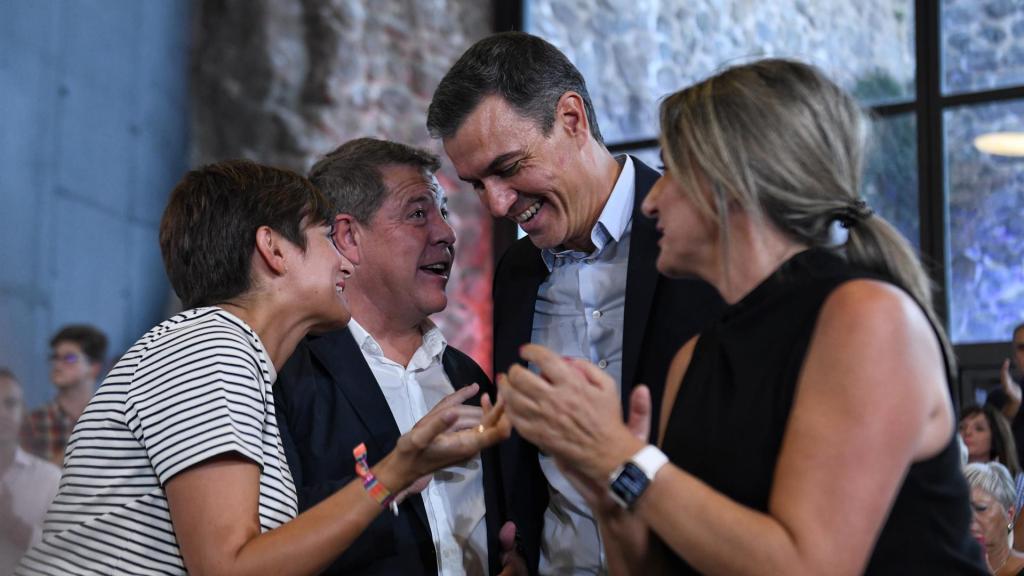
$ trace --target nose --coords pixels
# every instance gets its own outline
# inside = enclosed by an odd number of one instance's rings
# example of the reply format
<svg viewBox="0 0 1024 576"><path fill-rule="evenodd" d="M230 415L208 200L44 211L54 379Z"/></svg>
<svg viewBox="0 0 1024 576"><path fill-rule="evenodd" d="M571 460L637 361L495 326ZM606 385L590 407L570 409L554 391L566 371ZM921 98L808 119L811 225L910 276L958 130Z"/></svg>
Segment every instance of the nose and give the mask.
<svg viewBox="0 0 1024 576"><path fill-rule="evenodd" d="M446 218L440 217L435 220L436 224L433 228L432 233L432 239L434 244L445 244L449 246L453 246L456 240L456 235L454 229Z"/></svg>
<svg viewBox="0 0 1024 576"><path fill-rule="evenodd" d="M342 273L343 278L348 278L352 275L354 271L354 267L352 263L343 255L342 256L339 252L340 264L339 268Z"/></svg>
<svg viewBox="0 0 1024 576"><path fill-rule="evenodd" d="M656 218L658 213L657 204L657 200L661 192L662 177L658 179L642 202L641 209L642 213L649 218Z"/></svg>
<svg viewBox="0 0 1024 576"><path fill-rule="evenodd" d="M499 218L508 216L509 210L518 198L518 194L510 187L501 183L492 180L483 182L484 189L480 193L481 199L493 217Z"/></svg>

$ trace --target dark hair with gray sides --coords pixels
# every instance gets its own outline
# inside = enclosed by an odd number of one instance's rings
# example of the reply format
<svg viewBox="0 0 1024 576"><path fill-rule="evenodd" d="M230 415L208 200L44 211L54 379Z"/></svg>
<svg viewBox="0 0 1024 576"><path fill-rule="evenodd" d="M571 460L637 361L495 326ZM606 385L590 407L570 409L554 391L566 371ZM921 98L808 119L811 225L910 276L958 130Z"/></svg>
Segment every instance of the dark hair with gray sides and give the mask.
<svg viewBox="0 0 1024 576"><path fill-rule="evenodd" d="M329 199L338 213L350 214L359 222L367 224L382 204L388 192L384 185L381 168L390 165L409 166L422 170L425 176L430 176L440 168L439 157L427 151L400 143L370 138L359 138L347 142L325 156L310 169L309 178Z"/></svg>
<svg viewBox="0 0 1024 576"><path fill-rule="evenodd" d="M486 96L499 95L523 116L535 122L545 136L549 135L553 126L557 101L568 91L576 92L582 98L592 137L599 143L604 143L586 84L579 70L554 46L541 38L521 32L504 32L487 37L477 42L464 53L446 74L435 91L427 114L427 128L434 138L449 138L456 133L465 120Z"/></svg>
<svg viewBox="0 0 1024 576"><path fill-rule="evenodd" d="M950 376L956 374L952 349L932 308L931 282L908 242L885 219L873 214L860 197L861 170L868 130L864 116L856 101L812 66L784 59L766 59L733 67L667 97L661 105L661 144L667 167L699 209L718 226L727 259L728 255L728 206L738 206L754 217L765 217L791 237L812 247L830 246L829 226L837 219L849 225L849 239L837 252L856 266L882 275L910 294L923 308L941 342ZM714 197L710 201L699 193L698 173L709 179Z"/></svg>

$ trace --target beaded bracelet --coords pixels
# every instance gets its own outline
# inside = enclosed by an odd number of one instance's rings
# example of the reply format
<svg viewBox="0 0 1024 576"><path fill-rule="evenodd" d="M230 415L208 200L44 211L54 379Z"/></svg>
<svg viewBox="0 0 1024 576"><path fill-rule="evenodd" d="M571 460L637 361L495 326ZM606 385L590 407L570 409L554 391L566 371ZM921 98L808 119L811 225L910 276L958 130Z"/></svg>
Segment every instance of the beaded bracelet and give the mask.
<svg viewBox="0 0 1024 576"><path fill-rule="evenodd" d="M398 514L398 507L393 494L381 483L377 479L371 471L367 461L367 450L364 443L361 443L353 449L353 455L355 459L355 472L363 481L363 488L384 508L389 508L396 517Z"/></svg>

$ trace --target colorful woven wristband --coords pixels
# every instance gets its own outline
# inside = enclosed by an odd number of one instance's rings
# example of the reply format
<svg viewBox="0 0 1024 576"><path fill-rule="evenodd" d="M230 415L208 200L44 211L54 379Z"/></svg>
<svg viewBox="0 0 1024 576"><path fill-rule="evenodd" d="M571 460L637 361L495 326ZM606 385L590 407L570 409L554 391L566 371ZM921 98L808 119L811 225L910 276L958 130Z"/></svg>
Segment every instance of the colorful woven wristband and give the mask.
<svg viewBox="0 0 1024 576"><path fill-rule="evenodd" d="M377 479L370 469L367 460L367 450L364 443L361 443L353 449L353 456L355 460L355 472L362 479L364 488L371 497L383 508L390 508L394 515L398 516L398 508L393 494L381 483Z"/></svg>

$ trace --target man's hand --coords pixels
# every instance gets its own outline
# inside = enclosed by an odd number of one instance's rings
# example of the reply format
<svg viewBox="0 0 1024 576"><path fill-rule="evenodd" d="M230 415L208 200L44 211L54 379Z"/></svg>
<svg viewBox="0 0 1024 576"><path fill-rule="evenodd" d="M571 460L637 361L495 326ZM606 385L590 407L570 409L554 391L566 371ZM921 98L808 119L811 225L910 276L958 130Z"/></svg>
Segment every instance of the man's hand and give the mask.
<svg viewBox="0 0 1024 576"><path fill-rule="evenodd" d="M1022 389L1020 383L1016 382L1013 378L1010 371L1011 361L1007 359L1002 363L1001 374L1001 387L1007 397L1007 401L1004 405L1002 411L1009 421L1012 422L1016 416L1020 408L1022 401Z"/></svg>

